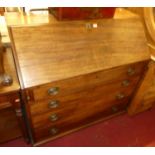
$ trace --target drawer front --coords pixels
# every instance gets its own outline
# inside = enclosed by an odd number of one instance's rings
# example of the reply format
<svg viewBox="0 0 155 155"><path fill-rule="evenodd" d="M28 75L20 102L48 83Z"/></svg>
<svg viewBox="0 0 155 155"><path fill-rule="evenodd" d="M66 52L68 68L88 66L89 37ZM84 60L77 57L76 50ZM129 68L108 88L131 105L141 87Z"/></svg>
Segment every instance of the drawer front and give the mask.
<svg viewBox="0 0 155 155"><path fill-rule="evenodd" d="M133 77L139 75L143 72L146 62L141 62L133 64L123 66L109 70L103 71L98 72L76 77L64 80L41 86L33 88L32 90L34 99L36 101L44 99L51 99L55 96L60 97L68 95L68 94L80 92L84 90L90 89L94 87L102 84L106 84L122 80L129 77Z"/></svg>
<svg viewBox="0 0 155 155"><path fill-rule="evenodd" d="M35 142L37 142L43 140L47 138L53 138L62 134L68 133L78 129L82 127L87 125L87 124L95 122L97 120L102 120L104 117L105 119L117 113L124 111L126 108L127 104L123 103L125 104L120 103L122 104L118 104L112 107L108 108L105 110L97 113L88 117L86 117L82 119L79 117L80 115L76 116L78 117L73 117L67 122L56 124L55 125L51 124L47 124L45 125L41 128L34 129L34 134Z"/></svg>
<svg viewBox="0 0 155 155"><path fill-rule="evenodd" d="M18 92L14 93L11 93L3 95L0 96L0 109L5 109L3 108L11 107L14 102L16 102L16 100L19 100L19 96Z"/></svg>
<svg viewBox="0 0 155 155"><path fill-rule="evenodd" d="M116 104L122 103L130 98L130 96L132 93L139 79L139 77L135 77L137 78L132 79L129 86L122 86L122 82L119 82L106 85L102 85L86 91L81 92L78 94L74 94L75 99L71 101L61 102L62 101L59 102L60 108L59 106L55 108L51 109L48 110L48 104L40 103L42 105L47 105L46 110L40 107L39 109L35 108L37 105L37 103L32 105L31 106L32 120L34 128L38 128L39 127L44 126L44 124L53 124L58 122L59 121L63 122L67 120L68 118L72 118L73 116L78 115L86 111L88 111L81 117L86 117L95 113L97 113L106 109ZM50 117L54 117L55 114L57 116L56 121L51 121ZM45 113L40 114L41 108L43 113L43 110L45 110ZM69 95L68 98L70 97Z"/></svg>
<svg viewBox="0 0 155 155"><path fill-rule="evenodd" d="M19 126L16 115L15 114L15 113L12 108L4 108L6 109L1 109L0 112L0 143L5 142L7 141L18 137L21 136L21 132Z"/></svg>
<svg viewBox="0 0 155 155"><path fill-rule="evenodd" d="M32 119L33 124L33 128L36 129L44 127L45 125L47 126L54 125L62 126L63 124L67 124L72 122L73 123L79 120L81 120L86 119L86 118L104 111L109 108L111 108L117 111L117 109L115 109L115 106L118 104L127 104L129 100L129 97L127 97L121 100L122 101L112 102L107 104L103 104L101 99L96 101L89 102L89 101L84 100L80 102L80 101L75 104L74 107L70 107L63 111L54 112L50 113L46 113L42 115L34 116ZM92 104L90 107L89 104ZM114 107L114 109L112 108Z"/></svg>
<svg viewBox="0 0 155 155"><path fill-rule="evenodd" d="M10 94L5 94L0 96L0 104L6 102L10 102L17 98L18 98L18 93L8 93Z"/></svg>
<svg viewBox="0 0 155 155"><path fill-rule="evenodd" d="M140 78L138 75L137 77L129 78L125 79L121 81L118 81L115 83L105 85L105 84L97 86L93 88L83 91L72 94L74 93L72 93L69 95L58 97L60 96L53 96L53 98L52 99L48 99L41 101L37 101L32 104L30 104L30 108L32 116L39 115L40 115L43 113L53 112L62 111L68 108L69 107L74 107L77 101L79 102L81 100L86 99L93 100L95 97L95 100L102 98L103 102L103 104L105 104L112 101L115 101L116 97L116 95L123 92L126 96L130 96L133 90L135 89L136 85ZM102 97L105 97L106 95L106 100Z"/></svg>

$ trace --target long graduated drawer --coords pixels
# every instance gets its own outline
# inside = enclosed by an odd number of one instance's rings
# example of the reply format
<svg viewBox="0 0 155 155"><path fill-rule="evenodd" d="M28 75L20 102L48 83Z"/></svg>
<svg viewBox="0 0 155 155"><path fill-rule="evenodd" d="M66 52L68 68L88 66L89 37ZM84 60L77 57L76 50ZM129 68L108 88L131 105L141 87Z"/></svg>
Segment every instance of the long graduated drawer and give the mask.
<svg viewBox="0 0 155 155"><path fill-rule="evenodd" d="M53 138L62 134L80 127L82 124L85 125L97 120L105 118L117 113L121 112L126 109L140 79L142 77L145 70L148 62L144 61L115 68L109 70L101 71L72 78L60 81L55 82L45 85L33 88L27 90L27 94L29 94L29 105L31 117L31 123L33 127L33 132L36 142L45 139L49 137L53 137ZM82 123L86 121L88 123Z"/></svg>

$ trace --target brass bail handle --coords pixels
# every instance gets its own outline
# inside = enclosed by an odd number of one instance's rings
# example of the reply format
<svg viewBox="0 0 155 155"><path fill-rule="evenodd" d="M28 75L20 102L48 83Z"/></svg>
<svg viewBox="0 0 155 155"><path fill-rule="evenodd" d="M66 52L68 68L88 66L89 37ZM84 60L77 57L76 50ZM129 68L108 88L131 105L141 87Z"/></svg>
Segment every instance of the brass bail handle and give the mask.
<svg viewBox="0 0 155 155"><path fill-rule="evenodd" d="M2 40L1 35L0 33L0 87L3 86L10 86L13 82L13 80L11 76L5 73L4 65L3 58L3 54L5 51L5 49L3 45L2 46L1 38Z"/></svg>

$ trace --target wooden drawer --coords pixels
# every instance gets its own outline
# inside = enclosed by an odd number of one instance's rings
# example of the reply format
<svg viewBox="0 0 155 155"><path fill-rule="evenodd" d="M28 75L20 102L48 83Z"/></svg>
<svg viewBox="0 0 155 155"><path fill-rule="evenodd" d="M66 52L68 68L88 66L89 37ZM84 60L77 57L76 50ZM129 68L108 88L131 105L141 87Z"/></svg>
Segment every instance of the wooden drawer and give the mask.
<svg viewBox="0 0 155 155"><path fill-rule="evenodd" d="M21 136L21 133L17 119L17 118L13 109L14 108L8 107L10 108L1 109L0 112L0 143L5 142L7 141L18 137Z"/></svg>
<svg viewBox="0 0 155 155"><path fill-rule="evenodd" d="M18 92L14 92L16 93L12 93L1 95L0 96L0 109L2 109L13 106L13 103L17 100L19 100L19 96Z"/></svg>
<svg viewBox="0 0 155 155"><path fill-rule="evenodd" d="M17 98L19 97L17 96L19 96L17 92L16 93L12 93L0 95L0 103L8 102L12 101Z"/></svg>
<svg viewBox="0 0 155 155"><path fill-rule="evenodd" d="M103 84L107 84L125 79L127 78L136 76L141 74L144 70L144 68L147 62L139 62L137 63L128 65L115 68L108 70L98 72L85 75L72 78L60 81L54 82L50 84L45 85L36 87L30 90L33 94L33 99L36 101L44 99L51 99L55 96L60 97L65 96L69 94L80 92L84 90L87 90L99 85Z"/></svg>
<svg viewBox="0 0 155 155"><path fill-rule="evenodd" d="M20 117L22 116L21 112L19 96L19 92L17 90L16 92L12 92L7 94L0 95L0 143L2 143L13 139L18 137L22 135L20 126L19 121Z"/></svg>
<svg viewBox="0 0 155 155"><path fill-rule="evenodd" d="M94 97L98 98L102 98L103 94L108 95L106 94L110 95L109 100L113 99L113 98L117 93L122 92L128 92L127 96L130 96L133 90L135 89L136 85L140 78L139 76L132 78L128 78L121 81L119 81L116 83L115 83L104 85L97 86L91 89L90 89L72 94L60 97L54 95L52 99L50 99L38 101L35 102L30 104L30 109L32 116L39 115L43 113L50 112L60 111L64 110L68 107L70 106L74 106L74 105L77 101L87 97L88 98L94 98ZM124 86L123 83L125 82L129 82L129 84L128 86Z"/></svg>
<svg viewBox="0 0 155 155"><path fill-rule="evenodd" d="M46 124L46 126L51 125L62 126L63 124L67 124L72 122L72 121L74 122L80 119L81 120L104 111L108 108L112 108L116 106L118 104L124 104L126 105L129 101L129 97L127 97L119 101L112 102L108 104L102 104L103 100L100 99L100 100L90 102L85 100L79 101L79 102L77 101L75 105L73 107L69 107L63 111L59 111L55 112L47 113L41 115L35 116L32 118L33 126L34 129L38 129L44 127ZM88 104L92 104L90 107ZM87 102L87 104L83 104L86 103ZM115 108L114 109L115 111ZM116 110L117 112L117 109Z"/></svg>
<svg viewBox="0 0 155 155"><path fill-rule="evenodd" d="M49 123L54 123L56 122L51 122L49 118L53 115L57 115L58 118L63 121L69 118L69 117L73 117L73 112L75 116L84 111L87 111L87 115L95 113L98 113L101 109L101 111L116 104L119 104L120 102L124 103L124 100L130 99L129 98L133 91L140 77L136 77L130 80L130 84L127 86L123 86L121 81L118 82L105 85L101 85L97 87L95 87L86 91L74 94L75 95L60 98L60 103L59 101L60 106L57 107L52 109L48 108L48 101L46 104L46 101L30 105L32 117L32 122L34 127L37 128ZM67 97L68 101L64 101ZM55 100L59 100L58 98ZM70 101L68 100L71 99Z"/></svg>
<svg viewBox="0 0 155 155"><path fill-rule="evenodd" d="M83 117L85 118L81 119L80 115L74 115L77 117L73 117L68 120L68 122L63 122L65 123L60 122L60 123L54 125L52 124L46 124L40 128L34 129L34 136L35 142L36 142L49 138L53 138L64 135L67 133L69 133L79 129L95 122L102 121L100 120L106 119L113 116L114 115L118 114L126 109L127 103L127 102L123 104L122 103L106 109L107 110L101 111L99 112L89 116L90 117Z"/></svg>

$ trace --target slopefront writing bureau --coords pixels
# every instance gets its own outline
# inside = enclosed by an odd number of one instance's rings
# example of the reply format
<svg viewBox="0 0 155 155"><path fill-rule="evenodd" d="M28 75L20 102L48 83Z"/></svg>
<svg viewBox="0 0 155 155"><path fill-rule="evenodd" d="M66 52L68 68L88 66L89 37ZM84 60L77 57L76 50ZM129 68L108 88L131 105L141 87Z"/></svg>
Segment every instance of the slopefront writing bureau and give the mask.
<svg viewBox="0 0 155 155"><path fill-rule="evenodd" d="M11 38L12 46L22 92L22 102L27 115L26 117L27 121L29 134L34 145L59 137L73 131L110 117L124 112L128 107L136 90L137 90L147 70L150 57L146 42L143 26L140 20L132 18L128 19L113 19L86 21L58 22L54 20L46 24L40 24L13 26L9 26L9 33Z"/></svg>

